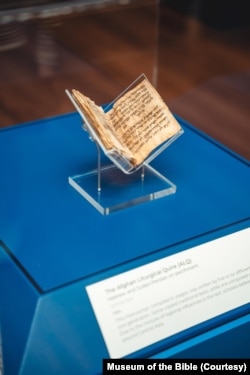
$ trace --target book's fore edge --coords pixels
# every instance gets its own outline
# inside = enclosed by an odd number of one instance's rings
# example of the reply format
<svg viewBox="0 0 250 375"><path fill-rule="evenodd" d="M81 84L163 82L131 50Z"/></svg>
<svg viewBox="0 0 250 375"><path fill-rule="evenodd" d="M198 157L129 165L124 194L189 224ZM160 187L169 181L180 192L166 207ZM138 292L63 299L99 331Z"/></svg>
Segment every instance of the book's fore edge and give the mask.
<svg viewBox="0 0 250 375"><path fill-rule="evenodd" d="M131 163L131 159L122 155L122 150L124 150L124 148L121 144L121 148L120 150L116 148L108 149L106 148L101 140L101 139L92 128L84 114L80 107L75 100L73 96L67 88L65 91L67 95L78 112L83 120L84 124L85 124L84 128L89 134L89 135L94 142L101 147L103 151L111 160L114 163L118 166L123 170L123 166L119 166L119 164L117 160L115 161L113 156L112 158L111 154L119 153L120 157L127 159L126 160L126 164L129 164L130 168L129 166L130 171L133 167L133 164ZM129 148L128 151L129 153Z"/></svg>
<svg viewBox="0 0 250 375"><path fill-rule="evenodd" d="M82 119L85 126L85 128L88 132L92 140L96 142L100 143L100 141L97 136L96 134L89 124L88 121L85 116L81 109L77 103L74 99L72 94L70 93L68 89L65 90L65 91L70 100L80 115ZM102 148L104 147L101 143Z"/></svg>

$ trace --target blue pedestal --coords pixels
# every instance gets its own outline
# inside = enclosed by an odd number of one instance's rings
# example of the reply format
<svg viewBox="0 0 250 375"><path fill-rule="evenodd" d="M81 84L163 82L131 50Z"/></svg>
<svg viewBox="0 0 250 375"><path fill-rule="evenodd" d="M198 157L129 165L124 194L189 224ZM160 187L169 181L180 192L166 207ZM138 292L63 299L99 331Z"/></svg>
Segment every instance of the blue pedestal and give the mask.
<svg viewBox="0 0 250 375"><path fill-rule="evenodd" d="M22 374L100 374L102 367L102 359L109 356L85 289L86 285L145 263L244 228L249 227L249 198L250 184L248 163L179 119L185 134L151 164L177 185L177 193L105 216L101 215L68 184L68 177L95 168L96 150L83 131L77 113L59 117L2 130L0 134L0 292L3 356L5 375ZM246 338L250 336L249 305L243 307L170 338L166 343L147 348L138 355L142 356L209 357L245 357L250 354Z"/></svg>

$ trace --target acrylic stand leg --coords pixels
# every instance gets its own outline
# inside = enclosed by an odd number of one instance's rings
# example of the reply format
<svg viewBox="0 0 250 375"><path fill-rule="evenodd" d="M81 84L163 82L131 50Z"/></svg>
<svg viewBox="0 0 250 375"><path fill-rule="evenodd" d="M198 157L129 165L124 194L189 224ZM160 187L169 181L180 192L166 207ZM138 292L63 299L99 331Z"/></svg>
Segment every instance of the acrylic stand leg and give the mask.
<svg viewBox="0 0 250 375"><path fill-rule="evenodd" d="M90 203L103 215L107 215L113 212L133 206L137 205L141 203L161 198L167 195L175 193L176 187L172 182L158 172L148 164L144 164L142 168L131 174L126 174L113 164L101 167L100 149L97 144L98 158L98 164L96 169L86 173L70 177L69 178L69 183Z"/></svg>

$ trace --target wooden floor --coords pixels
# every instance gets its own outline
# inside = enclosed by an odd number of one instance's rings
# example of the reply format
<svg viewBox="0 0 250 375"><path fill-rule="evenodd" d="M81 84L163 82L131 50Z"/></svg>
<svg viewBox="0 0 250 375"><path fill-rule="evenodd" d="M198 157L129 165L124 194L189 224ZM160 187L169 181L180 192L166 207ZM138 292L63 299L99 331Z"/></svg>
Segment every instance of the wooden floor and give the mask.
<svg viewBox="0 0 250 375"><path fill-rule="evenodd" d="M2 35L6 35L6 30L0 27L0 127L5 127L73 111L72 106L65 94L64 89L77 88L100 104L111 100L117 95L134 79L143 72L151 79L171 110L246 158L250 160L250 60L249 51L250 29L246 27L233 29L217 30L204 25L196 19L182 15L163 5L158 9L154 0L146 0L127 5L89 10L82 13L53 20L18 24L15 30L8 30L16 42L16 48L11 48Z"/></svg>

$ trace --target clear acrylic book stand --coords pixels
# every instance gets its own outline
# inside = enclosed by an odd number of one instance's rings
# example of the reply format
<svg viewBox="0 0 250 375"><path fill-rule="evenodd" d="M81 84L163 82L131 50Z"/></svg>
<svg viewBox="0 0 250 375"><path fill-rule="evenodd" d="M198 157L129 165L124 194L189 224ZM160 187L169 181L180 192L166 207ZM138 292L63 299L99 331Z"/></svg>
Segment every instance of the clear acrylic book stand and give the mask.
<svg viewBox="0 0 250 375"><path fill-rule="evenodd" d="M83 121L83 129L87 131L91 140L94 141L97 147L97 168L93 170L77 175L69 177L69 183L90 203L101 213L104 215L148 201L160 198L176 192L176 186L164 176L148 164L183 133L183 128L177 133L153 151L143 163L135 168L130 161L118 153L116 149L107 150L96 133L95 129L87 119L70 92L66 89L66 93L79 113ZM116 101L128 91L147 78L143 73L130 85L111 103L104 107L104 112L108 112ZM102 165L101 160L101 154L102 150L112 163L108 165Z"/></svg>

